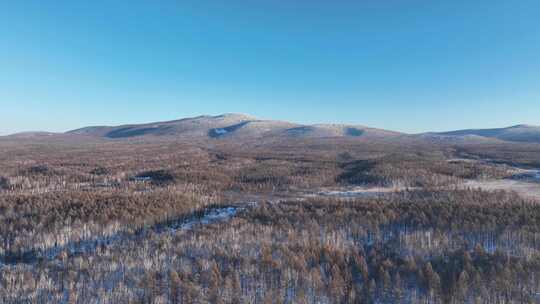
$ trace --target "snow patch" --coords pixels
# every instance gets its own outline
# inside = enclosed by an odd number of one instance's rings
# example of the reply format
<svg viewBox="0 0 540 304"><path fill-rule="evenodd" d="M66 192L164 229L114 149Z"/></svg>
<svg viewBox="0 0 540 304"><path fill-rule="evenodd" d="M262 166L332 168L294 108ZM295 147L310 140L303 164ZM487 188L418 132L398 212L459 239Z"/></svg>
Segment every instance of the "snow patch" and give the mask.
<svg viewBox="0 0 540 304"><path fill-rule="evenodd" d="M374 197L386 194L407 190L414 190L417 188L411 187L412 188L394 187L377 187L369 188L357 187L359 188L333 190L329 190L321 191L317 192L317 195L324 196L328 196L342 198L367 197Z"/></svg>
<svg viewBox="0 0 540 304"><path fill-rule="evenodd" d="M174 224L169 227L169 230L174 231L179 229L186 230L190 230L195 226L200 224L203 225L207 225L216 222L229 219L233 217L240 211L246 209L239 207L228 207L224 208L219 208L210 210L201 217L200 218L194 217L180 223Z"/></svg>
<svg viewBox="0 0 540 304"><path fill-rule="evenodd" d="M191 230L201 225L208 225L214 223L230 220L240 212L256 206L258 202L245 202L236 206L209 208L202 215L198 214L177 221L173 221L160 225L144 228L139 232L135 234L131 234L123 232L70 242L62 246L30 250L28 259L13 262L7 264L13 264L33 262L41 258L52 260L58 257L64 250L71 254L75 254L80 255L95 252L99 247L112 245L116 243L120 243L124 240L134 240L138 238L143 237L149 233L155 233L159 234L166 233L175 233L180 230ZM2 255L0 257L0 268L5 266Z"/></svg>
<svg viewBox="0 0 540 304"><path fill-rule="evenodd" d="M361 197L376 196L380 194L382 194L382 192L362 191L355 190L352 190L348 191L324 191L317 193L322 196L341 197Z"/></svg>
<svg viewBox="0 0 540 304"><path fill-rule="evenodd" d="M214 132L218 135L222 135L227 133L229 132L225 129L221 128L216 128L218 129L214 129Z"/></svg>

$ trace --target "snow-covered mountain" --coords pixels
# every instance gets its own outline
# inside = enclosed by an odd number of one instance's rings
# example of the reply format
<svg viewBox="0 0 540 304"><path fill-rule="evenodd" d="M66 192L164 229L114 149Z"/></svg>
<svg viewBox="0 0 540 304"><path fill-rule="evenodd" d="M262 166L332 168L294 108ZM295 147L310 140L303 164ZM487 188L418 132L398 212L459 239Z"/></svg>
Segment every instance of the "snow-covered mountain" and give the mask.
<svg viewBox="0 0 540 304"><path fill-rule="evenodd" d="M297 137L304 138L333 137L391 137L400 136L402 133L353 125L324 124L310 125L299 124L283 121L258 119L254 117L242 114L225 114L216 116L200 116L172 121L118 126L103 126L87 127L67 132L71 134L93 136L109 138L125 138L147 136L171 136L188 138L203 137L218 139L223 138L236 138L283 137L292 138Z"/></svg>
<svg viewBox="0 0 540 304"><path fill-rule="evenodd" d="M522 124L504 128L480 129L471 129L434 133L428 133L429 135L450 138L468 138L470 139L475 137L479 140L486 139L495 139L504 141L519 142L523 142L540 143L540 126L526 125Z"/></svg>
<svg viewBox="0 0 540 304"><path fill-rule="evenodd" d="M192 140L222 140L233 139L238 141L243 139L250 140L269 139L273 142L280 139L292 140L308 139L312 141L321 138L341 138L349 140L359 139L392 141L398 143L417 143L450 144L511 142L540 143L540 126L526 125L518 125L505 128L483 129L471 129L443 132L430 132L418 134L408 134L381 129L372 128L361 125L333 124L315 124L311 125L294 123L285 121L260 119L249 115L232 113L214 116L206 115L170 121L112 126L94 126L81 128L64 133L32 132L15 134L4 138L25 140L62 138L68 140L86 138L104 139L155 138L170 138Z"/></svg>

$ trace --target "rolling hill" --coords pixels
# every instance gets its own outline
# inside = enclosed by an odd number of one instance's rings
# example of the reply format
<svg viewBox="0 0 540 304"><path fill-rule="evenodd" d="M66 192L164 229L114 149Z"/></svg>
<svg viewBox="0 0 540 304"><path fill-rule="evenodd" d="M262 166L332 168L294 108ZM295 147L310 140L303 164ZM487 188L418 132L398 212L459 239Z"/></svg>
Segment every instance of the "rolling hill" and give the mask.
<svg viewBox="0 0 540 304"><path fill-rule="evenodd" d="M353 125L327 124L305 125L283 121L269 120L263 120L243 114L225 114L216 116L201 116L171 121L142 124L137 124L117 126L103 126L87 127L66 132L70 134L116 139L149 136L171 136L185 138L211 138L215 139L238 138L314 138L337 137L354 137L383 138L400 136L402 133Z"/></svg>
<svg viewBox="0 0 540 304"><path fill-rule="evenodd" d="M475 137L479 140L487 138L513 142L517 142L540 143L540 126L526 125L517 125L504 128L480 129L469 129L445 132L433 133L428 133L433 136L440 136L450 138L473 138Z"/></svg>
<svg viewBox="0 0 540 304"><path fill-rule="evenodd" d="M402 144L407 143L450 144L516 142L527 143L540 143L540 126L526 125L518 125L504 128L482 129L468 129L444 132L429 132L418 134L408 134L358 125L336 124L301 124L284 121L259 119L250 115L229 113L221 115L213 116L206 115L169 121L113 126L91 126L69 131L65 133L33 132L20 133L3 137L13 140L52 140L56 138L80 140L82 138L125 140L123 139L170 138L185 140L248 140L255 141L264 139L273 142L283 140L292 141L304 139L309 140L340 138L347 140L380 140Z"/></svg>

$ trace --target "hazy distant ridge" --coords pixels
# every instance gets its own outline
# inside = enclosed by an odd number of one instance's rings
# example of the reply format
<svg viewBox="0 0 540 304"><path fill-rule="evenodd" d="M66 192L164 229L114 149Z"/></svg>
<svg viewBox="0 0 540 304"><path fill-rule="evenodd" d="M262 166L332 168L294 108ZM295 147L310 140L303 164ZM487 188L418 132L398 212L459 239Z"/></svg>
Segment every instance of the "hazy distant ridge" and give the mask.
<svg viewBox="0 0 540 304"><path fill-rule="evenodd" d="M18 139L47 138L57 136L85 136L109 139L121 139L155 137L168 137L182 139L228 139L232 140L253 139L297 139L308 138L312 139L321 138L358 138L380 140L418 141L448 144L465 143L500 142L500 141L517 142L540 143L540 126L528 125L519 125L503 128L481 129L468 129L444 132L429 132L418 134L409 134L359 125L335 124L315 124L311 125L301 124L284 121L259 119L250 115L229 113L215 116L206 115L169 121L115 126L91 126L69 131L63 134L44 132L30 132L14 134L8 137Z"/></svg>
<svg viewBox="0 0 540 304"><path fill-rule="evenodd" d="M329 124L303 125L284 121L268 120L263 120L243 114L225 114L216 116L201 116L172 121L118 126L105 126L87 127L67 132L71 134L95 136L110 138L125 138L145 136L169 136L223 138L239 138L244 137L248 138L267 137L306 137L310 138L325 137L358 137L362 136L373 137L389 137L402 135L402 133L353 125Z"/></svg>
<svg viewBox="0 0 540 304"><path fill-rule="evenodd" d="M540 126L526 125L517 125L512 127L503 128L481 129L469 129L445 132L435 133L436 134L446 136L460 137L467 136L477 136L502 140L506 141L525 142L540 142Z"/></svg>

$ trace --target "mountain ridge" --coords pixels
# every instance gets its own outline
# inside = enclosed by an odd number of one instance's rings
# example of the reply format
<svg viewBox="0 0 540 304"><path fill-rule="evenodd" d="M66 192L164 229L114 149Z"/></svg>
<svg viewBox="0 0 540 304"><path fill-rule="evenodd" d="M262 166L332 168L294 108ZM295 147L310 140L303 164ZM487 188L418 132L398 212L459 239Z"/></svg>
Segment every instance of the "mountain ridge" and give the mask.
<svg viewBox="0 0 540 304"><path fill-rule="evenodd" d="M301 137L340 137L349 136L353 137L364 136L378 137L385 136L397 136L405 133L366 127L359 125L335 124L315 124L309 125L277 120L259 119L250 115L233 113L212 116L206 115L169 121L138 124L131 124L115 126L93 126L80 128L66 132L68 134L95 136L109 138L125 138L151 135L164 136L198 137L205 136L212 138L227 138L243 136L248 137L266 137L270 136Z"/></svg>
<svg viewBox="0 0 540 304"><path fill-rule="evenodd" d="M465 129L452 131L431 133L443 136L478 136L486 138L491 138L505 141L520 142L540 142L540 126L525 124L519 124L508 127L502 128L472 129Z"/></svg>
<svg viewBox="0 0 540 304"><path fill-rule="evenodd" d="M79 136L119 140L133 138L160 137L170 137L188 139L245 139L277 138L300 139L333 138L337 137L350 138L397 140L419 140L425 142L440 143L497 142L501 141L514 142L540 143L540 126L521 124L500 128L472 129L465 129L442 132L427 132L415 134L410 134L383 129L373 128L364 125L356 124L328 123L304 124L278 120L260 119L251 115L236 113L227 113L219 115L202 115L165 121L117 125L113 126L100 125L83 127L62 133L44 132L23 132L6 136L13 139L21 138L25 139L61 136Z"/></svg>

